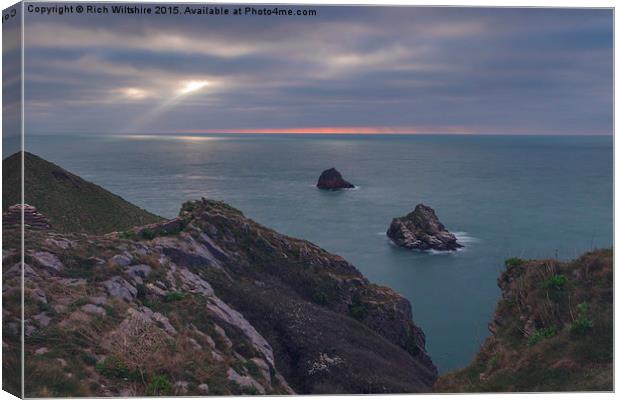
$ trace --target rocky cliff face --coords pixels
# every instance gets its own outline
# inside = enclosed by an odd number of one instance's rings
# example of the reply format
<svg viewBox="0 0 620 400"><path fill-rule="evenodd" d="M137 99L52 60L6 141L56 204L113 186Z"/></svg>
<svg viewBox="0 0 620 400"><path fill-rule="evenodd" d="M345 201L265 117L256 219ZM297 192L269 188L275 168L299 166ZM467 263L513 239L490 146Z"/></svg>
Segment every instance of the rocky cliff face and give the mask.
<svg viewBox="0 0 620 400"><path fill-rule="evenodd" d="M458 243L456 237L445 229L444 225L439 220L432 208L423 204L418 204L414 211L403 217L393 219L391 224L387 232L387 236L397 245L406 248L414 250L438 250L442 251L451 250L455 250L463 246Z"/></svg>
<svg viewBox="0 0 620 400"><path fill-rule="evenodd" d="M425 350L424 333L412 322L410 303L391 289L369 283L354 266L306 241L283 236L244 217L242 213L223 203L206 200L184 203L179 218L128 231L96 236L27 229L25 277L25 350L26 396L180 395L417 392L430 390L438 374ZM19 235L5 227L3 260L4 342L8 348L17 348L19 339ZM5 366L18 363L18 353L7 352Z"/></svg>
<svg viewBox="0 0 620 400"><path fill-rule="evenodd" d="M545 391L613 391L613 252L609 250L600 250L585 254L572 262L560 262L556 260L536 260L526 261L514 258L507 260L505 271L498 280L502 295L488 329L491 333L470 365L462 370L442 376L434 389L439 392L522 391L534 392Z"/></svg>

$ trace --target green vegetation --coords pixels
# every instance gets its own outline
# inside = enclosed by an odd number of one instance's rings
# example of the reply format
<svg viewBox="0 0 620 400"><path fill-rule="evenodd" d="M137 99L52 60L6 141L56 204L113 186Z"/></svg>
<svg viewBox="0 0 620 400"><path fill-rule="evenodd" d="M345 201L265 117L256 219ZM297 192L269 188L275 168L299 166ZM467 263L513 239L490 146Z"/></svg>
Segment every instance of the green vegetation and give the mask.
<svg viewBox="0 0 620 400"><path fill-rule="evenodd" d="M29 386L41 387L44 388L41 393L47 397L68 397L69 395L77 397L85 397L89 394L88 387L76 376L68 376L63 368L56 367L52 368L47 364L41 360L35 360L25 364L25 375L24 379L27 383L25 386L27 393L30 389Z"/></svg>
<svg viewBox="0 0 620 400"><path fill-rule="evenodd" d="M172 302L182 300L185 296L183 293L179 292L170 292L165 295L165 301L168 302Z"/></svg>
<svg viewBox="0 0 620 400"><path fill-rule="evenodd" d="M156 237L156 233L151 229L149 228L145 228L141 230L140 233L141 238L147 240L151 240L155 238Z"/></svg>
<svg viewBox="0 0 620 400"><path fill-rule="evenodd" d="M251 387L245 388L244 393L245 394L253 396L259 395L259 393L255 386L253 384Z"/></svg>
<svg viewBox="0 0 620 400"><path fill-rule="evenodd" d="M121 379L129 377L129 370L123 361L118 358L114 356L108 356L102 361L96 364L95 368L97 372L108 378L121 378Z"/></svg>
<svg viewBox="0 0 620 400"><path fill-rule="evenodd" d="M557 332L557 329L554 327L546 327L548 328L539 329L534 332L528 339L528 345L532 346L533 345L534 345L542 340L553 337Z"/></svg>
<svg viewBox="0 0 620 400"><path fill-rule="evenodd" d="M173 394L173 387L167 377L162 375L157 375L150 381L147 387L146 392L147 396L168 396Z"/></svg>
<svg viewBox="0 0 620 400"><path fill-rule="evenodd" d="M72 312L76 310L82 306L86 304L88 304L89 300L88 298L80 298L69 304L68 309L68 310Z"/></svg>
<svg viewBox="0 0 620 400"><path fill-rule="evenodd" d="M185 212L188 213L192 213L195 209L195 202L191 201L188 201L183 204L181 208L181 213Z"/></svg>
<svg viewBox="0 0 620 400"><path fill-rule="evenodd" d="M406 344L406 348L407 352L413 356L418 356L421 351L420 347L417 344L413 335L409 334L407 338Z"/></svg>
<svg viewBox="0 0 620 400"><path fill-rule="evenodd" d="M570 262L550 260L519 262L511 261L512 268L506 270L498 281L503 293L497 307L492 328L495 333L483 345L474 360L468 367L441 377L433 389L438 392L570 391L611 391L613 386L613 250L599 250L585 254L578 259ZM531 326L540 327L528 335Z"/></svg>
<svg viewBox="0 0 620 400"><path fill-rule="evenodd" d="M258 367L252 360L245 362L244 365L245 368L251 376L257 379L261 379L261 375Z"/></svg>
<svg viewBox="0 0 620 400"><path fill-rule="evenodd" d="M349 308L349 312L352 317L358 320L363 320L367 316L368 312L368 306L357 296L352 297L352 302Z"/></svg>
<svg viewBox="0 0 620 400"><path fill-rule="evenodd" d="M571 333L572 333L578 336L582 336L586 334L592 330L593 326L593 321L585 318L580 318L572 322L570 329Z"/></svg>
<svg viewBox="0 0 620 400"><path fill-rule="evenodd" d="M134 230L123 231L118 234L121 239L138 240L151 240L159 236L170 236L175 235L181 232L184 228L184 224L181 225L173 228L168 229L164 229L156 226L154 229L149 226L145 227L141 229L138 228Z"/></svg>
<svg viewBox="0 0 620 400"><path fill-rule="evenodd" d="M61 232L79 232L99 234L115 231L125 231L132 227L144 225L161 221L161 218L130 203L118 196L61 168L26 151L24 155L25 174L24 178L25 190L25 202L36 207L38 211L46 215L55 229ZM13 204L21 203L21 160L20 153L16 153L3 160L3 211Z"/></svg>
<svg viewBox="0 0 620 400"><path fill-rule="evenodd" d="M517 267L525 263L525 260L515 257L513 257L508 259L504 262L506 267Z"/></svg>
<svg viewBox="0 0 620 400"><path fill-rule="evenodd" d="M588 318L587 314L589 309L588 303L584 302L585 303L581 303L577 306L578 310L578 315L576 319L571 323L570 330L571 333L576 336L583 336L591 332L594 324L592 320Z"/></svg>
<svg viewBox="0 0 620 400"><path fill-rule="evenodd" d="M311 296L312 300L318 304L326 306L333 304L337 301L338 297L338 290L336 282L332 279L316 279L308 278L309 282L309 291L311 292Z"/></svg>
<svg viewBox="0 0 620 400"><path fill-rule="evenodd" d="M146 285L142 284L138 284L136 285L137 295L136 293L137 298L142 300L143 301L147 300L146 299L147 290Z"/></svg>
<svg viewBox="0 0 620 400"><path fill-rule="evenodd" d="M126 231L123 231L119 233L119 237L122 239L127 239L132 240L137 239L137 237L136 233L130 230Z"/></svg>
<svg viewBox="0 0 620 400"><path fill-rule="evenodd" d="M556 274L546 280L543 286L545 289L552 290L561 291L567 283L569 279L565 276L561 274Z"/></svg>

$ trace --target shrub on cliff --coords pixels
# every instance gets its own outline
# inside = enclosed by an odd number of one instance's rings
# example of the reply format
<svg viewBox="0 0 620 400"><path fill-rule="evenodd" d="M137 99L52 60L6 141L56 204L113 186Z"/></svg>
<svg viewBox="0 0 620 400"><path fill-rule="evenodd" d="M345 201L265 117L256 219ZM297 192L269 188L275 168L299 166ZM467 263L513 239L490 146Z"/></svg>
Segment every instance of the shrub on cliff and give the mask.
<svg viewBox="0 0 620 400"><path fill-rule="evenodd" d="M593 321L588 318L588 312L589 308L588 303L585 302L578 305L578 314L575 320L571 323L570 330L571 333L576 336L583 336L587 334L592 331L593 325Z"/></svg>
<svg viewBox="0 0 620 400"><path fill-rule="evenodd" d="M515 257L511 257L513 258L506 259L504 263L505 263L505 266L510 267L516 267L521 265L525 263L525 260Z"/></svg>
<svg viewBox="0 0 620 400"><path fill-rule="evenodd" d="M363 320L367 316L368 312L368 308L366 304L362 302L362 301L358 296L354 296L351 304L349 308L350 315L354 318L359 320Z"/></svg>
<svg viewBox="0 0 620 400"><path fill-rule="evenodd" d="M108 378L128 378L129 374L129 370L127 366L123 361L118 358L114 356L108 356L102 361L96 364L95 368L97 372L104 376Z"/></svg>
<svg viewBox="0 0 620 400"><path fill-rule="evenodd" d="M146 394L149 396L168 396L173 394L173 385L169 382L168 378L162 375L157 375L150 381L147 387Z"/></svg>
<svg viewBox="0 0 620 400"><path fill-rule="evenodd" d="M556 274L558 275L554 275L546 280L543 286L545 289L550 290L554 290L558 291L562 290L568 281L568 280L565 275L560 274Z"/></svg>

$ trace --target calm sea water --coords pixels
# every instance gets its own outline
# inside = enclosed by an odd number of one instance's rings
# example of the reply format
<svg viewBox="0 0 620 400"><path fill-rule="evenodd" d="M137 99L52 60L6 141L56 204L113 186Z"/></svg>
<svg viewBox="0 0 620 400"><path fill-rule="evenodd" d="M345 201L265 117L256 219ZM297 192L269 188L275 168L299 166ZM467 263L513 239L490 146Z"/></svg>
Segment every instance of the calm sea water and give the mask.
<svg viewBox="0 0 620 400"><path fill-rule="evenodd" d="M499 295L496 280L507 257L574 257L587 250L612 245L612 137L454 136L308 136L290 135L229 136L185 137L28 136L27 149L164 217L175 217L183 201L203 197L224 200L257 221L286 234L307 239L351 261L372 281L390 286L412 301L414 321L426 331L429 353L442 372L467 365L488 333L487 326ZM384 234L392 218L409 213L420 201L433 207L446 227L457 234L465 248L455 253L416 253L392 246ZM341 192L323 192L314 187L320 172L333 166L360 188Z"/></svg>

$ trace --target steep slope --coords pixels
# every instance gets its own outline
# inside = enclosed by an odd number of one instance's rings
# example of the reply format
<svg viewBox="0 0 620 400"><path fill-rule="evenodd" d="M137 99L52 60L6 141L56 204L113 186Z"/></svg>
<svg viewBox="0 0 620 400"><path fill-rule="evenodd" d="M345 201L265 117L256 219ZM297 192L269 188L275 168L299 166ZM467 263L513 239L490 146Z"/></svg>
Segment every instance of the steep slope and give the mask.
<svg viewBox="0 0 620 400"><path fill-rule="evenodd" d="M503 293L489 328L492 334L484 343L471 365L463 369L441 377L435 385L436 392L520 391L612 391L613 385L613 252L609 250L600 250L585 254L573 262L559 262L555 260L525 261L518 259L506 260L506 270L497 281Z"/></svg>
<svg viewBox="0 0 620 400"><path fill-rule="evenodd" d="M429 391L436 378L436 370L425 351L423 332L412 323L409 302L390 289L369 283L352 265L310 243L281 235L252 221L224 203L204 200L184 204L179 219L100 236L27 230L25 326L26 396L88 396L182 394L194 395L243 394L415 392ZM19 237L5 229L3 263L4 341L8 349L19 344ZM5 367L19 362L5 357Z"/></svg>
<svg viewBox="0 0 620 400"><path fill-rule="evenodd" d="M25 178L25 203L35 206L37 210L46 215L54 228L61 232L81 232L97 234L126 229L139 225L143 225L160 221L160 217L141 209L118 196L63 169L33 154L24 152ZM19 152L3 160L3 212L10 206L21 202L21 184L20 179L21 153Z"/></svg>

